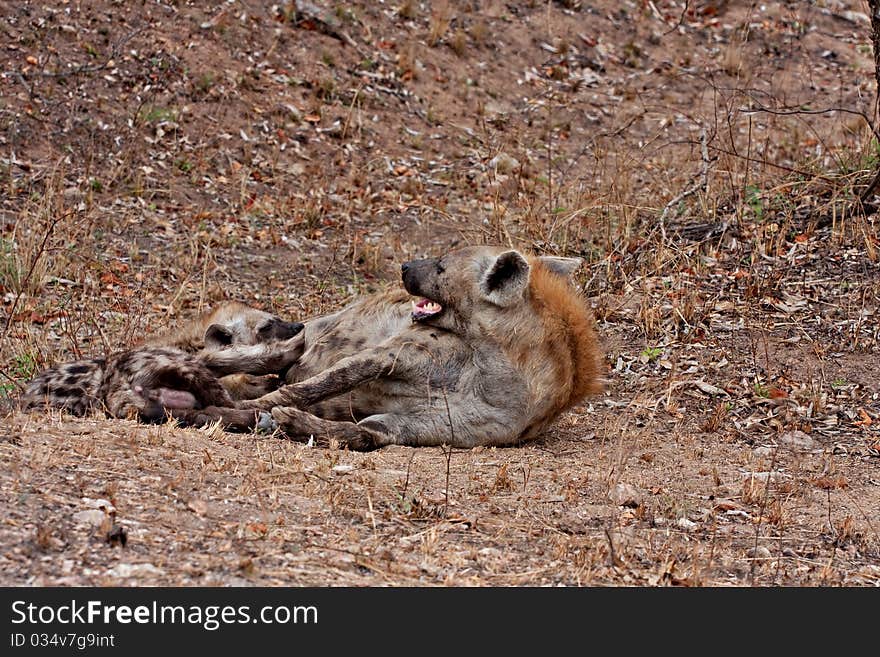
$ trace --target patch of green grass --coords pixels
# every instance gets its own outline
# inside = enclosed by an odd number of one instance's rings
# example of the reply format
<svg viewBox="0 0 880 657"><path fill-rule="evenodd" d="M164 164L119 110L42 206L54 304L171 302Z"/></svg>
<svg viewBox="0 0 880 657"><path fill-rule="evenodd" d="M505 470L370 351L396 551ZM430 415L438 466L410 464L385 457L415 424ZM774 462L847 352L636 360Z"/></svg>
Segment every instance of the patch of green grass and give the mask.
<svg viewBox="0 0 880 657"><path fill-rule="evenodd" d="M37 370L37 361L34 355L30 353L25 353L16 356L13 361L13 374L18 378L27 380L33 377Z"/></svg>
<svg viewBox="0 0 880 657"><path fill-rule="evenodd" d="M177 117L177 110L173 108L151 106L151 107L143 109L141 112L140 117L143 122L152 123L168 122L175 121Z"/></svg>
<svg viewBox="0 0 880 657"><path fill-rule="evenodd" d="M23 275L17 258L15 254L14 242L10 239L4 238L0 238L0 286L12 289L17 289Z"/></svg>
<svg viewBox="0 0 880 657"><path fill-rule="evenodd" d="M653 362L662 355L664 350L659 347L646 347L640 354L645 358L647 358L648 362Z"/></svg>
<svg viewBox="0 0 880 657"><path fill-rule="evenodd" d="M748 185L746 188L746 203L752 211L756 221L763 222L764 218L764 204L761 195L761 189L754 185Z"/></svg>
<svg viewBox="0 0 880 657"><path fill-rule="evenodd" d="M754 391L755 395L761 397L765 398L769 398L770 394L769 388L759 382L754 382Z"/></svg>
<svg viewBox="0 0 880 657"><path fill-rule="evenodd" d="M30 353L24 353L14 357L12 362L10 375L13 378L24 381L27 381L33 378L37 371L37 361L35 356ZM14 382L9 381L0 383L0 398L7 398L18 388Z"/></svg>
<svg viewBox="0 0 880 657"><path fill-rule="evenodd" d="M216 83L215 76L211 73L205 73L198 76L194 82L194 88L201 93L208 93L213 88Z"/></svg>

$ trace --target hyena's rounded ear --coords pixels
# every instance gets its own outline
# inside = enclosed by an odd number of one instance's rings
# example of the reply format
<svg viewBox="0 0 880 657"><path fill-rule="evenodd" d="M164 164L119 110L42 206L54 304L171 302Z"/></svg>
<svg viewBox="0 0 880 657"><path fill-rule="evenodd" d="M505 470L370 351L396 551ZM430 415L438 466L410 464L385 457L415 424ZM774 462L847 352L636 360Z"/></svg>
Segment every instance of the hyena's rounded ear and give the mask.
<svg viewBox="0 0 880 657"><path fill-rule="evenodd" d="M231 345L233 337L232 333L229 329L218 324L212 324L205 330L204 341L207 348L218 348Z"/></svg>
<svg viewBox="0 0 880 657"><path fill-rule="evenodd" d="M529 283L529 277L530 267L525 257L516 251L508 251L499 255L492 263L482 277L480 287L484 298L495 305L503 307L508 306L523 298Z"/></svg>
<svg viewBox="0 0 880 657"><path fill-rule="evenodd" d="M550 271L566 278L576 271L583 263L583 258L575 258L551 256L541 256L537 259Z"/></svg>

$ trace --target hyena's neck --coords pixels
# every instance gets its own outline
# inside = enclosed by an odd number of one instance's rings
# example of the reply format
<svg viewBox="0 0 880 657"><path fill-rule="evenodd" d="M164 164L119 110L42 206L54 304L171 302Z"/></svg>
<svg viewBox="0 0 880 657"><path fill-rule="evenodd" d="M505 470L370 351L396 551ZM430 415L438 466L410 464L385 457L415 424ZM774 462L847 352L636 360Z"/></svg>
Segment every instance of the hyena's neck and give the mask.
<svg viewBox="0 0 880 657"><path fill-rule="evenodd" d="M602 391L599 382L599 352L591 312L583 299L570 285L565 278L547 270L541 263L532 262L529 289L524 302L498 312L491 320L482 324L479 329L485 337L491 337L497 343L513 366L519 371L529 388L533 414L551 416L583 399L586 395Z"/></svg>
<svg viewBox="0 0 880 657"><path fill-rule="evenodd" d="M545 344L553 344L553 354L570 362L571 372L571 387L566 406L573 405L588 395L600 393L602 388L600 381L601 358L593 315L584 297L563 277L551 271L539 262L532 262L529 294L532 305L542 320Z"/></svg>

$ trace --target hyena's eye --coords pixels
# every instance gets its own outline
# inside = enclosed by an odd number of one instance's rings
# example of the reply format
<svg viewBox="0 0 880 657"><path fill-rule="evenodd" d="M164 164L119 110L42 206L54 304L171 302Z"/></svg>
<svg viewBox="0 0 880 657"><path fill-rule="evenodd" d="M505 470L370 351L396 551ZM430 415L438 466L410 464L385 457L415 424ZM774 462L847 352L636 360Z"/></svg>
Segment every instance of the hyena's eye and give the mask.
<svg viewBox="0 0 880 657"><path fill-rule="evenodd" d="M443 274L445 271L445 267L443 264L442 260L437 260L436 265L436 270L437 274Z"/></svg>

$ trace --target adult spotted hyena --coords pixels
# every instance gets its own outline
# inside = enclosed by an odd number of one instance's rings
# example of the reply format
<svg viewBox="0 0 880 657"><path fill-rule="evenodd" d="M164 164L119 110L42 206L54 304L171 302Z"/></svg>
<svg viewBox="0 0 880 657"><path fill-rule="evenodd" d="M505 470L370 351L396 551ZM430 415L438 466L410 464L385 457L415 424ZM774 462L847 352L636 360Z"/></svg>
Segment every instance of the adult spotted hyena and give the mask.
<svg viewBox="0 0 880 657"><path fill-rule="evenodd" d="M305 351L287 373L289 384L256 400L240 402L239 408L268 409L286 434L295 439L334 439L357 450L393 444L420 446L447 444L457 447L517 444L535 437L564 410L601 389L599 351L593 317L585 301L567 281L581 260L564 258L528 257L516 251L492 247L467 247L438 258L408 262L402 266L403 287L418 300L394 291L360 300L335 314L309 321L304 331Z"/></svg>
<svg viewBox="0 0 880 657"><path fill-rule="evenodd" d="M211 405L225 409L216 417L230 428L245 430L253 428L260 417L252 411L236 411L234 396L223 384L237 386L240 382L227 376L238 377L243 373L254 375L283 371L297 358L302 349L302 338L296 338L304 326L300 323L286 322L268 313L237 303L226 303L175 331L149 340L145 345L111 355L106 358L96 358L57 365L39 374L28 386L22 400L25 407L47 406L62 409L76 415L82 415L93 409L102 409L114 417L133 417L145 422L161 422L170 415L184 422L201 424L207 421L200 410Z"/></svg>

